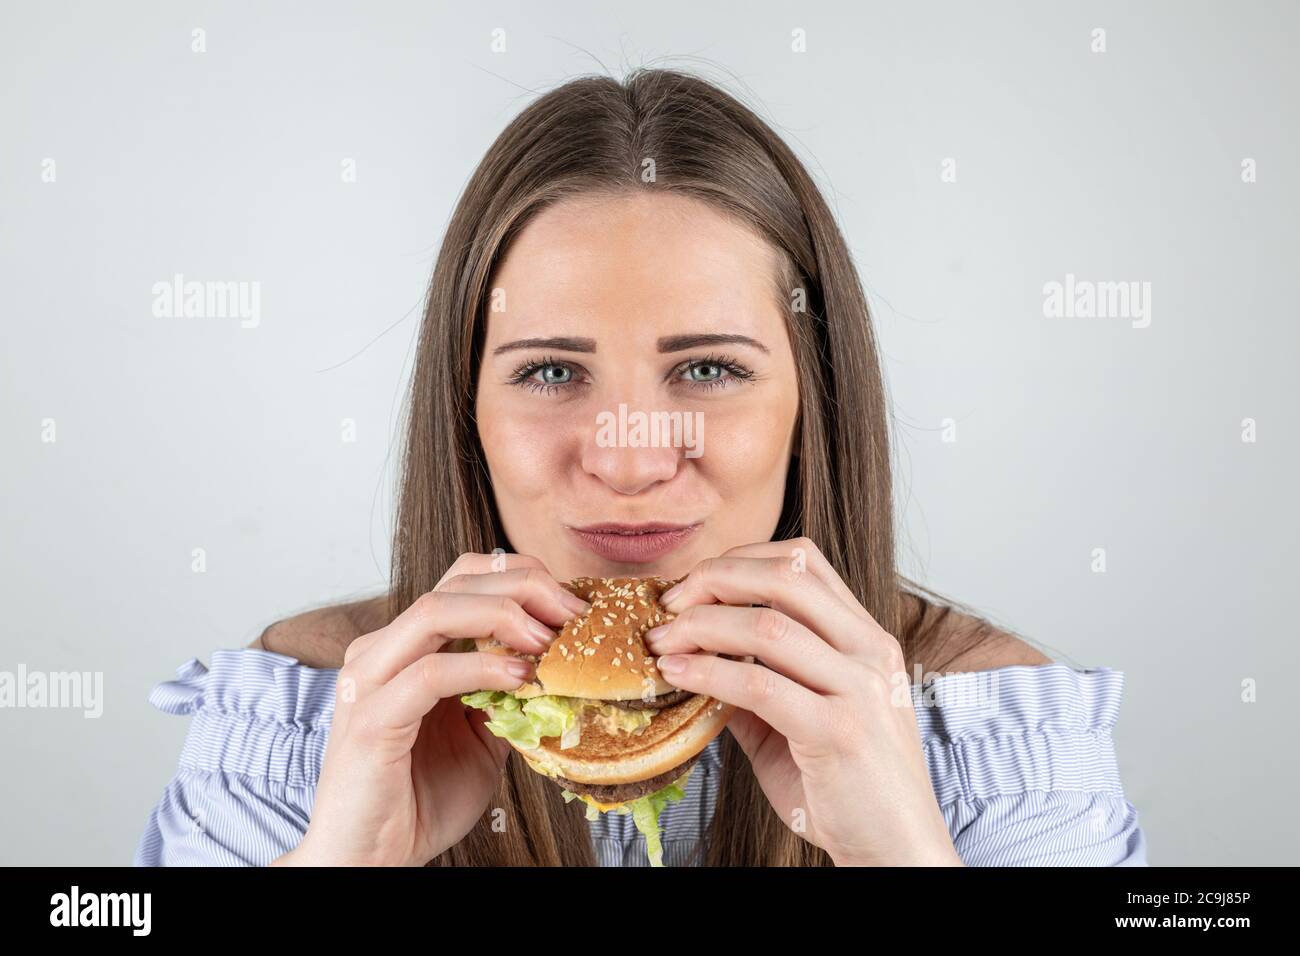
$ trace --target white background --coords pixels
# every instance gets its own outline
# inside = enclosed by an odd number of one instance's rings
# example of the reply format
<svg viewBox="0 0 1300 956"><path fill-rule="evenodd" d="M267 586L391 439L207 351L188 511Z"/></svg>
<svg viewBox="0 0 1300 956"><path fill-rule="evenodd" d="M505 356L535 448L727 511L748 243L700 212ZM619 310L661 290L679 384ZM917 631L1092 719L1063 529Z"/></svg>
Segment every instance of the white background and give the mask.
<svg viewBox="0 0 1300 956"><path fill-rule="evenodd" d="M126 863L176 761L187 721L153 711L145 697L188 658L247 643L272 621L315 604L380 590L386 580L394 425L423 293L450 209L490 141L535 94L583 72L622 74L633 65L681 66L710 76L760 110L808 164L838 214L871 297L897 417L899 498L907 570L1075 665L1122 669L1128 679L1116 739L1127 796L1139 809L1152 864L1296 863L1296 717L1288 681L1296 672L1297 304L1298 7L1293 3L813 3L499 4L6 3L0 16L0 288L5 293L0 378L2 669L103 671L106 709L97 721L63 710L0 710L0 863ZM262 323L153 317L151 286L179 272L191 278L260 281ZM1044 318L1042 285L1070 274L1089 280L1151 282L1151 321ZM340 182L342 159L356 159L357 183ZM191 30L206 29L207 53L191 52ZM1257 419L1258 442L1240 441L1245 417ZM207 549L207 573L190 571L195 547ZM807 31L807 53L790 52L793 29ZM506 30L507 52L490 52L492 29ZM358 441L340 441L343 418L356 419ZM946 157L957 160L957 183L939 179ZM1107 573L1089 569L1096 547L1106 548ZM957 421L957 442L940 441L944 418ZM45 418L57 422L57 443L40 441ZM1246 157L1257 161L1258 182L1241 182ZM1096 27L1106 29L1106 53L1090 52ZM1241 702L1245 679L1257 681L1257 703ZM56 160L57 182L41 182L44 159Z"/></svg>

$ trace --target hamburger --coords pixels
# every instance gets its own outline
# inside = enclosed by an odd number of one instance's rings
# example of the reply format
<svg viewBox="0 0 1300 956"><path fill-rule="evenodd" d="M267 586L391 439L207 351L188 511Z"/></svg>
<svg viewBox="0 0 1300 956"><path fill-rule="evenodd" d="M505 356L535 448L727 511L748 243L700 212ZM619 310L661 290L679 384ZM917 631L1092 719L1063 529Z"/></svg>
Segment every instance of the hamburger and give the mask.
<svg viewBox="0 0 1300 956"><path fill-rule="evenodd" d="M684 797L687 781L702 751L724 728L736 708L713 698L674 687L660 673L642 638L646 631L675 618L660 605L660 595L677 582L654 578L579 578L561 585L590 604L592 610L565 623L544 655L524 655L492 638L476 639L477 650L522 656L536 664L534 679L509 692L488 690L462 696L463 704L485 710L491 719L484 725L520 753L531 769L552 779L561 789L566 802L585 802L589 821L608 811L632 815L638 830L645 835L651 866L662 866L659 816L666 805Z"/></svg>

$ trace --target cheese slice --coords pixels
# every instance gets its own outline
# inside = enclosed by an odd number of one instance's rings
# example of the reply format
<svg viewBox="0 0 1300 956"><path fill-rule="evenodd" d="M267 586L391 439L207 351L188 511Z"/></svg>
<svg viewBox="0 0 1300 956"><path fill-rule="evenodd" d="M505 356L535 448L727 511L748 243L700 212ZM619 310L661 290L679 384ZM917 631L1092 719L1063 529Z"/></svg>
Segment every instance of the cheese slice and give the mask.
<svg viewBox="0 0 1300 956"><path fill-rule="evenodd" d="M591 796L586 794L575 794L579 799L603 813L615 810L625 805L625 802L606 803L602 803Z"/></svg>

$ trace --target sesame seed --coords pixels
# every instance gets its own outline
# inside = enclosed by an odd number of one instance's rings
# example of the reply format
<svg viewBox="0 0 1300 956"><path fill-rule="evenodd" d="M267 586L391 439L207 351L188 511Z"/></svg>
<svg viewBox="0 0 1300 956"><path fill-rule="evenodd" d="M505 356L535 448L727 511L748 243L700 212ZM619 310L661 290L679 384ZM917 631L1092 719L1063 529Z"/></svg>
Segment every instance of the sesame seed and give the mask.
<svg viewBox="0 0 1300 956"><path fill-rule="evenodd" d="M621 659L616 657L612 661L613 666L621 666Z"/></svg>

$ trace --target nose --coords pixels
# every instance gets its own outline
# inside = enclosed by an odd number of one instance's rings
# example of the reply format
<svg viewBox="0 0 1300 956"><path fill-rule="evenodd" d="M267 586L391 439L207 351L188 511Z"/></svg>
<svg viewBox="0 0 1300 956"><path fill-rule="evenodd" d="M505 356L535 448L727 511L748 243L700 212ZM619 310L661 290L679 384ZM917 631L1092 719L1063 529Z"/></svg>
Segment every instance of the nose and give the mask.
<svg viewBox="0 0 1300 956"><path fill-rule="evenodd" d="M685 456L683 448L673 446L656 426L655 411L621 403L596 415L589 434L585 436L582 455L582 469L621 495L635 495L675 476Z"/></svg>

